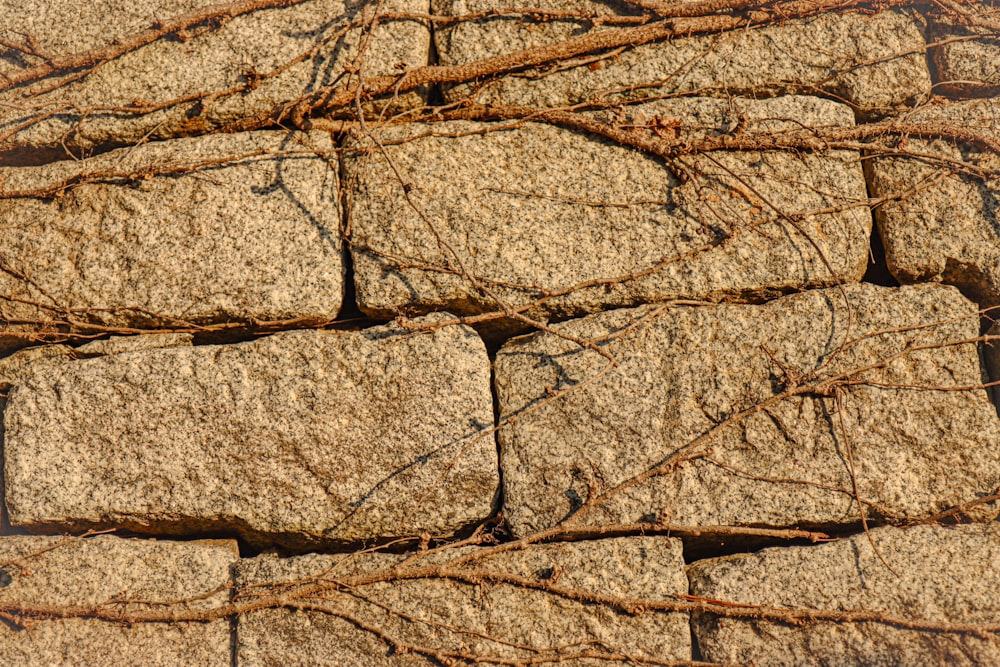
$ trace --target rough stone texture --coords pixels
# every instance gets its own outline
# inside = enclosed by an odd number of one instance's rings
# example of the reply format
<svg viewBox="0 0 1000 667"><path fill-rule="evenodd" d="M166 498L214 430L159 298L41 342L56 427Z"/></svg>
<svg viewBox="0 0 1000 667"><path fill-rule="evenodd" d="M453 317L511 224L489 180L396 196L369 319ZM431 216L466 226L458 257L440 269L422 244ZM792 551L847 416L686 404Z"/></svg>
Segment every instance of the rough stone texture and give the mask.
<svg viewBox="0 0 1000 667"><path fill-rule="evenodd" d="M338 162L326 133L260 132L181 139L118 150L85 161L63 161L40 167L0 169L0 180L6 193L46 188L74 179L81 182L52 197L0 199L0 269L0 349L24 345L39 337L74 331L95 331L87 327L177 327L188 321L200 324L254 319L268 321L298 318L320 322L337 316L342 300L344 267L341 255ZM97 174L127 174L135 170L163 169L186 164L189 173L177 176L99 178ZM195 164L243 156L247 158L191 171Z"/></svg>
<svg viewBox="0 0 1000 667"><path fill-rule="evenodd" d="M363 311L377 317L442 309L466 314L497 309L497 304L461 276L453 249L471 273L513 306L531 304L547 290L564 290L581 283L635 276L632 280L590 287L549 300L532 315L563 317L674 298L744 298L837 283L830 267L845 281L859 280L865 271L871 223L862 171L855 152L802 153L720 152L680 159L696 177L682 184L662 162L640 152L552 125L529 123L518 129L478 134L496 124L452 122L385 132L385 149L403 178L398 180L380 151L350 153L344 161L352 197L349 215L358 302ZM743 115L748 133L781 132L808 127L853 125L848 107L808 96L761 101L697 98L650 103L630 109L630 122L681 117L684 141L728 131ZM793 223L780 219L763 199L789 214L844 208ZM831 266L823 263L806 234L821 247Z"/></svg>
<svg viewBox="0 0 1000 667"><path fill-rule="evenodd" d="M501 349L494 364L501 419L518 417L499 431L505 516L518 537L554 525L588 498L591 486L599 493L652 468L723 421L780 393L788 370L792 376L820 368L818 379L835 377L902 353L909 340L918 346L976 338L979 326L976 308L953 288L935 285L893 288L865 284L805 292L757 306L673 307L655 316L656 308L614 311L558 325L557 331L590 340L621 332L604 347L621 364L599 377L607 359L548 333L513 340ZM842 399L810 393L782 400L720 430L697 451L710 453L611 497L578 519L584 525L659 520L694 526L728 525L785 527L798 525L843 526L860 520L847 467L852 460L860 494L868 503L867 516L923 517L993 492L1000 483L1000 423L985 391L926 391L923 387L977 386L983 381L975 344L909 351L887 366L856 377L889 386L842 386ZM984 520L997 515L995 506L980 506L972 513ZM555 403L538 405L551 391L569 392ZM865 339L836 353L846 340ZM942 323L908 332L897 329ZM851 302L850 330L844 298ZM627 333L621 329L649 315Z"/></svg>
<svg viewBox="0 0 1000 667"><path fill-rule="evenodd" d="M3 470L3 447L4 431L2 415L6 405L8 392L15 385L24 381L34 373L59 368L77 359L125 353L131 351L168 347L191 346L193 337L189 334L148 334L140 336L114 336L108 339L94 341L75 348L65 345L50 345L22 350L0 359L0 470ZM0 535L4 534L9 525L4 505L0 501ZM4 478L0 474L0 498L4 497Z"/></svg>
<svg viewBox="0 0 1000 667"><path fill-rule="evenodd" d="M162 542L102 536L67 541L59 537L7 536L0 539L0 604L18 602L40 605L95 605L124 600L167 601L200 598L180 605L176 611L208 609L227 603L231 567L239 559L235 542ZM83 619L35 620L29 628L18 631L5 623L0 625L0 654L6 667L99 665L131 665L228 667L230 663L230 628L227 619L201 623L138 624L130 625ZM133 604L127 608L134 613L164 608L155 605Z"/></svg>
<svg viewBox="0 0 1000 667"><path fill-rule="evenodd" d="M584 64L507 76L479 87L476 99L487 104L563 106L605 95L639 96L663 93L697 91L701 94L783 94L823 90L860 107L863 113L879 112L929 95L931 82L924 55L925 42L915 22L901 14L887 11L873 15L824 13L806 20L790 20L775 26L652 43L631 48L596 62L590 57L581 58ZM435 40L442 64L460 64L575 37L592 28L586 21L555 20L537 24L504 17L475 22L465 22L436 31ZM638 10L623 3L552 0L433 0L432 5L441 13L456 15L508 7L532 7L603 14L633 14ZM471 93L470 85L461 85L448 91L449 100Z"/></svg>
<svg viewBox="0 0 1000 667"><path fill-rule="evenodd" d="M697 562L688 568L692 595L744 604L842 611L866 609L897 617L934 622L996 624L1000 613L1000 601L996 593L1000 584L1000 526L995 524L874 529L870 534L880 554L896 573L890 572L874 552L863 533L835 543L816 546L766 549L760 552ZM758 620L742 620L695 614L692 625L705 661L801 666L818 665L919 666L928 665L987 665L1000 663L1000 643L995 633L980 635L909 630L890 625L870 623L792 625Z"/></svg>
<svg viewBox="0 0 1000 667"><path fill-rule="evenodd" d="M887 266L900 282L939 281L956 285L983 305L1000 305L1000 219L997 214L1000 200L1000 155L944 140L926 141L911 139L907 148L915 152L940 156L946 163L903 157L883 157L871 160L868 166L872 195L878 197L906 193L902 199L886 202L875 209L875 215L885 248ZM1000 142L1000 99L983 99L924 108L906 116L905 120L920 123L949 123L960 129L979 133L995 142ZM993 171L994 176L984 179L951 173L955 159Z"/></svg>
<svg viewBox="0 0 1000 667"><path fill-rule="evenodd" d="M432 334L410 334L390 325L358 332L306 331L283 333L242 344L153 350L73 362L52 372L37 372L11 390L5 415L7 502L11 523L34 531L86 527L121 527L145 532L195 534L204 531L236 531L257 544L276 543L294 547L431 533L445 535L489 515L498 483L494 436L480 432L493 424L489 363L482 341L466 327L448 327Z"/></svg>
<svg viewBox="0 0 1000 667"><path fill-rule="evenodd" d="M164 138L214 130L245 117L263 114L345 77L345 68L357 59L360 28L344 29L372 4L338 0L308 0L290 7L257 11L220 23L202 23L181 36L167 36L106 63L84 77L70 76L67 84L56 87L52 78L0 91L0 150L49 148L65 154L64 146L79 150L96 145L132 143L145 137ZM186 13L220 4L215 0L109 0L99 3L83 1L40 5L34 0L5 0L3 9L6 37L20 43L29 34L42 52L62 56L103 48ZM383 20L365 50L362 72L371 77L427 64L431 36L426 25L416 20ZM0 61L0 79L41 63L39 58L10 53ZM428 0L387 0L381 4L386 11L427 13ZM412 94L396 100L396 108L420 103L420 95ZM293 60L315 48L316 56L297 63ZM25 152L24 160L39 155Z"/></svg>
<svg viewBox="0 0 1000 667"><path fill-rule="evenodd" d="M104 356L109 356L131 352L165 348L191 346L194 337L190 334L163 334L151 333L138 336L113 336L107 339L98 340L76 347L65 345L49 345L21 350L6 357L0 359L0 391L5 391L22 382L35 373L53 368L61 367L76 360ZM5 404L0 401L0 411Z"/></svg>
<svg viewBox="0 0 1000 667"><path fill-rule="evenodd" d="M985 26L960 26L948 21L947 17L939 17L939 23L932 23L930 43L943 42L932 50L932 55L937 71L936 92L964 95L997 95L1000 91L1000 38L995 27L1000 25L1000 4L993 0L982 0L982 3L970 3L962 7Z"/></svg>
<svg viewBox="0 0 1000 667"><path fill-rule="evenodd" d="M607 605L585 604L562 597L500 583L469 584L439 579L419 579L382 583L351 590L359 596L333 593L320 604L363 620L402 641L447 651L459 650L508 659L538 658L540 654L516 647L562 648L567 653L589 650L625 653L634 659L691 660L688 614L647 611L637 615L625 614ZM587 542L535 545L526 550L493 555L468 567L522 577L602 596L663 600L688 592L679 540L662 537L634 537ZM425 656L390 651L388 644L340 617L280 609L254 612L241 616L238 629L238 661L245 666L369 665L379 667L440 664ZM241 562L237 570L238 586L305 579L328 571L326 577L338 577L392 567L403 557L383 554L365 554L357 556L309 556L280 560L270 556ZM437 563L474 553L468 548L422 559L415 564ZM606 661L576 659L564 664L603 665ZM395 614L415 615L424 622L410 622ZM487 640L485 634L508 643Z"/></svg>

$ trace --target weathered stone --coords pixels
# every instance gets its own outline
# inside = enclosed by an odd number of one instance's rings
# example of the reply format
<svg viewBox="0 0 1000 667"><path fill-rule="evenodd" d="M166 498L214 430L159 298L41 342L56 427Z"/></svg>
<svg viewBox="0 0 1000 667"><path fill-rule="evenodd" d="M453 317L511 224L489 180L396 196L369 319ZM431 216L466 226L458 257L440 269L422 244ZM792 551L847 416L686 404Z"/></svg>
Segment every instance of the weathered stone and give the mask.
<svg viewBox="0 0 1000 667"><path fill-rule="evenodd" d="M900 13L885 11L872 15L826 12L807 19L785 21L777 25L656 42L609 52L604 59L585 54L575 67L560 64L534 71L516 73L492 81L456 86L446 94L452 101L475 91L475 100L486 104L558 107L600 98L629 97L682 92L724 96L747 94L766 95L824 91L854 104L864 113L880 112L929 95L931 82L924 54L925 42L915 22ZM616 30L602 23L597 29L588 20L548 20L534 24L529 18L512 19L509 15L459 23L436 30L435 39L442 64L461 64L569 39L591 30ZM440 14L460 15L478 11L529 7L603 15L636 13L638 9L623 2L544 0L434 0L432 4Z"/></svg>
<svg viewBox="0 0 1000 667"><path fill-rule="evenodd" d="M1000 305L1000 219L997 214L1000 197L1000 156L990 151L945 140L910 139L907 148L916 153L941 157L941 164L925 157L877 157L866 163L873 197L904 196L886 201L875 209L875 216L885 249L888 268L901 283L939 281L958 286L983 306ZM1000 143L1000 99L983 99L924 108L908 115L905 120L916 123L933 125L950 124L958 130L980 134L987 139ZM954 171L956 161L983 168L988 176L960 175Z"/></svg>
<svg viewBox="0 0 1000 667"><path fill-rule="evenodd" d="M144 602L182 601L172 608L179 612L196 612L227 604L229 597L230 569L239 558L235 542L169 542L100 536L84 539L12 536L0 537L0 605L17 604L84 607L108 604L111 610L138 613L162 611L165 607ZM205 622L185 622L128 624L78 618L55 620L33 620L25 629L16 628L7 623L0 624L0 652L5 666L70 665L134 665L227 667L230 663L230 627L227 618Z"/></svg>
<svg viewBox="0 0 1000 667"><path fill-rule="evenodd" d="M123 353L130 351L191 345L193 337L189 334L149 334L141 336L115 336L108 339L94 341L76 348L64 345L50 345L22 350L0 359L0 470L3 470L3 447L4 431L2 414L6 406L8 392L12 387L28 378L31 374L45 370L58 368L77 359ZM9 526L4 505L0 501L0 535L4 535ZM0 499L5 495L3 475L0 475Z"/></svg>
<svg viewBox="0 0 1000 667"><path fill-rule="evenodd" d="M997 34L1000 23L1000 4L984 2L980 3L968 3L961 8L982 25L959 25L945 16L936 17L931 29L932 38L928 42L941 44L931 49L938 80L935 84L935 91L961 95L995 95L1000 93L1000 39Z"/></svg>
<svg viewBox="0 0 1000 667"><path fill-rule="evenodd" d="M434 333L415 335L391 326L356 332L308 331L288 332L241 344L153 350L72 362L52 372L37 372L11 390L5 415L7 504L12 524L34 530L92 527L123 528L152 533L196 534L205 531L235 531L256 543L296 547L430 533L447 535L490 514L498 483L495 440L488 430L493 424L489 362L482 341L468 328L448 327Z"/></svg>
<svg viewBox="0 0 1000 667"><path fill-rule="evenodd" d="M372 4L339 0L306 0L279 7L208 21L161 38L101 64L82 77L79 69L13 87L0 84L0 150L46 148L66 155L66 146L76 151L97 145L133 143L147 137L167 138L209 131L248 117L289 115L292 102L347 76L347 69L357 66L361 74L371 76L398 73L401 68L427 65L431 34L423 20L382 19L359 60L360 20L370 21ZM36 50L56 58L115 46L160 23L167 24L185 13L218 9L218 0L111 0L97 4L86 1L41 5L33 0L5 0L3 9L6 38L20 44L33 38ZM0 61L0 82L42 65L40 58L8 50ZM427 13L428 0L387 0L378 4L385 12ZM398 96L391 105L396 109L421 103L419 94ZM37 154L25 153L19 159L37 159Z"/></svg>
<svg viewBox="0 0 1000 667"><path fill-rule="evenodd" d="M834 611L873 611L888 617L935 623L996 626L1000 611L996 592L1000 586L1000 526L995 525L919 526L907 529L881 528L870 531L877 555L864 534L821 546L779 548L698 562L688 568L692 595L740 604ZM728 663L807 666L814 665L984 665L1000 663L1000 645L996 633L951 632L905 628L888 622L835 622L794 624L755 619L736 619L696 613L693 619L694 632L704 660Z"/></svg>
<svg viewBox="0 0 1000 667"><path fill-rule="evenodd" d="M838 527L857 524L859 517L850 469L869 518L921 518L993 492L1000 484L1000 423L984 389L976 345L946 343L977 338L979 326L977 309L953 288L936 285L890 288L862 284L802 293L760 305L654 308L614 311L558 325L558 333L586 340L611 340L602 346L619 364L615 367L596 352L549 333L512 340L500 350L494 367L503 428L499 431L505 516L518 537L555 525L594 494L599 495L681 454L688 459L605 499L576 519L579 526L659 520L690 526ZM969 510L976 518L989 519L998 513L994 504ZM972 387L966 391L932 391L936 387ZM798 393L779 400L774 397L798 386Z"/></svg>
<svg viewBox="0 0 1000 667"><path fill-rule="evenodd" d="M624 614L612 605L585 603L562 596L500 582L467 583L452 579L427 578L391 581L333 592L311 603L334 610L334 615L274 608L241 615L238 630L238 662L245 666L275 665L360 664L382 667L426 664L427 655L395 650L384 640L348 621L344 614L385 632L395 640L443 652L460 652L509 660L597 653L627 655L634 659L691 660L690 632L687 613L664 613L648 610L640 614ZM662 537L635 537L585 542L535 545L525 550L499 553L458 567L458 571L492 572L606 598L668 600L687 591L679 540ZM368 574L397 565L404 557L379 553L347 556L312 555L289 559L266 557L241 561L236 572L238 586L255 586L266 582L307 580L318 575L340 579L363 573ZM476 553L472 547L421 558L409 565L440 564ZM603 665L606 661L575 658L564 664ZM251 588L249 594L272 592L267 588Z"/></svg>
<svg viewBox="0 0 1000 667"><path fill-rule="evenodd" d="M65 333L102 331L107 327L166 327L236 321L297 319L319 322L335 317L342 302L344 268L341 255L338 165L329 136L324 133L257 132L173 140L110 152L81 162L65 161L44 166L0 169L0 180L6 193L55 188L48 198L27 196L0 200L0 249L0 348L9 348ZM185 171L180 175L169 174L174 167Z"/></svg>
<svg viewBox="0 0 1000 667"><path fill-rule="evenodd" d="M638 151L553 125L530 123L509 131L496 124L456 122L386 130L384 149L403 178L398 178L381 151L357 151L344 161L353 200L349 214L358 303L363 311L375 317L443 309L466 314L499 309L495 300L461 275L462 266L498 297L513 306L526 306L548 294L548 300L529 315L563 317L676 298L748 298L860 279L865 270L871 221L862 171L855 152L718 152L678 159L693 177L682 184L661 161ZM851 111L842 105L808 96L761 101L697 98L663 101L632 107L630 119L679 118L683 141L729 132L742 116L748 135L822 126L852 126ZM588 287L561 295L551 295L591 281ZM793 218L782 218L771 205Z"/></svg>

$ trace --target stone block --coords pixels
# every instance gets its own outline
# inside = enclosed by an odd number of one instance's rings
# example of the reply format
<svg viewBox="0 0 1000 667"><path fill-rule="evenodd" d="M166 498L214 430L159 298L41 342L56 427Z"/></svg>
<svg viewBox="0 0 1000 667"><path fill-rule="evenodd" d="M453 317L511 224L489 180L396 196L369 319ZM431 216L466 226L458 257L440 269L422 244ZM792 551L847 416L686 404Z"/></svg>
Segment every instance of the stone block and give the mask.
<svg viewBox="0 0 1000 667"><path fill-rule="evenodd" d="M993 95L1000 93L1000 7L994 0L985 0L981 3L968 3L962 7L972 20L971 24L961 25L946 15L936 17L931 25L929 43L938 45L930 49L936 70L935 92L964 96Z"/></svg>
<svg viewBox="0 0 1000 667"><path fill-rule="evenodd" d="M662 537L633 537L586 542L534 545L525 550L502 552L455 568L459 572L484 574L482 583L440 578L397 579L325 593L322 600L310 600L310 610L268 609L246 613L239 618L237 656L241 666L344 665L362 664L380 667L427 664L431 657L418 651L393 650L385 638L361 628L352 619L410 646L426 648L442 663L449 657L478 655L507 660L550 658L564 665L602 665L608 660L586 659L585 654L628 656L632 659L691 660L689 615L648 610L638 614L623 613L613 605L586 602L509 582L512 577L600 598L669 600L688 591L679 540ZM398 565L406 557L383 554L363 554L350 556L309 555L290 559L267 557L241 561L237 571L238 587L258 586L249 590L249 595L274 592L265 582L306 581L321 574L325 579L347 580L360 574L370 575ZM424 557L408 565L416 567L440 564L476 553L473 547ZM489 582L490 572L503 577Z"/></svg>
<svg viewBox="0 0 1000 667"><path fill-rule="evenodd" d="M90 527L119 528L154 534L238 533L255 544L276 544L296 548L422 534L449 535L490 515L498 484L488 357L482 341L467 327L447 327L433 333L413 334L389 325L357 332L292 331L241 344L151 350L77 361L33 374L11 390L5 414L6 497L11 523L33 531Z"/></svg>
<svg viewBox="0 0 1000 667"><path fill-rule="evenodd" d="M97 340L75 348L65 345L48 345L21 350L0 359L0 470L3 470L3 447L4 431L2 414L6 406L8 392L13 386L24 381L34 373L59 368L77 359L125 353L131 351L168 347L191 346L193 337L189 334L150 334L141 336L114 336L107 339ZM4 505L0 501L0 536L9 530L9 524ZM0 499L5 496L3 475L0 475Z"/></svg>
<svg viewBox="0 0 1000 667"><path fill-rule="evenodd" d="M497 301L462 275L462 270L511 307L524 307L542 300L528 315L565 318L617 307L675 299L740 299L770 297L792 290L860 280L866 268L871 220L858 154L852 151L804 152L716 151L677 159L691 177L683 183L660 159L583 133L537 122L506 130L503 125L458 121L385 130L382 136L385 151L367 151L373 143L356 143L344 161L351 194L349 220L358 302L361 310L374 317L445 309L465 315L498 310ZM854 120L845 106L811 97L788 97L764 101L699 98L660 101L631 108L626 122L675 122L681 143L728 132L743 118L748 136L817 127L851 127Z"/></svg>
<svg viewBox="0 0 1000 667"><path fill-rule="evenodd" d="M371 23L372 3L319 0L270 2L271 7L228 15L216 0L111 0L97 4L85 0L40 6L35 0L9 0L4 3L4 25L13 43L25 44L56 61L126 43L158 25L169 25L181 16L202 12L206 19L99 63L93 70L76 68L15 86L8 83L45 64L41 57L8 49L0 69L0 152L19 149L17 160L26 161L84 151L96 146L131 144L147 138L163 139L223 129L241 119L259 116L287 119L294 102L324 86L349 78L349 68L368 76L384 75L427 64L431 33L425 22L412 19L382 19L361 53L362 23ZM379 4L386 13L427 13L428 0L388 0ZM396 98L390 106L397 109L422 103L418 94ZM241 1L236 8L255 4Z"/></svg>
<svg viewBox="0 0 1000 667"><path fill-rule="evenodd" d="M903 196L884 202L875 209L875 217L885 250L888 269L902 283L938 281L958 286L983 306L1000 306L1000 219L997 212L1000 193L1000 156L985 148L944 139L932 140L908 139L907 149L920 157L897 156L873 158L867 166L873 197ZM960 131L977 134L991 142L1000 142L1000 99L981 99L922 108L906 116L905 121L932 126L947 124ZM973 171L979 167L985 172L983 177L961 172L964 165Z"/></svg>
<svg viewBox="0 0 1000 667"><path fill-rule="evenodd" d="M1000 525L918 526L906 529L886 527L870 531L876 554L864 533L826 545L772 549L697 562L688 568L692 595L739 604L838 612L868 611L903 622L807 622L800 625L764 619L736 619L695 612L692 625L704 660L726 663L800 666L825 665L983 665L1000 663L1000 643L995 632L950 632L932 628L936 625L987 625L995 628L1000 610L996 594L1000 581Z"/></svg>
<svg viewBox="0 0 1000 667"><path fill-rule="evenodd" d="M517 537L557 525L584 504L653 469L660 473L606 496L572 521L577 528L615 523L664 522L701 528L710 537L714 526L841 529L860 523L852 472L869 521L920 519L993 493L1000 484L1000 422L984 388L976 344L980 324L976 307L951 287L932 285L895 288L859 284L792 295L761 305L676 306L618 310L554 326L559 335L595 342L619 364L552 333L511 339L497 354L494 375L503 425L499 433L505 516ZM981 521L996 517L996 506L976 505L967 512Z"/></svg>
<svg viewBox="0 0 1000 667"><path fill-rule="evenodd" d="M823 91L856 106L866 116L928 96L932 84L925 59L925 43L919 27L905 15L887 10L871 16L857 13L824 12L806 19L791 19L772 25L683 37L607 51L603 55L583 54L574 61L518 72L493 80L460 85L447 91L447 99L455 100L475 92L475 99L483 104L558 107L589 101L691 92L726 97L733 95L763 96ZM436 31L435 38L441 64L457 65L573 38L592 31L624 29L584 20L556 19L542 22L499 16L476 21L461 22ZM541 0L436 0L433 4L439 13L458 15L503 8L537 7L547 10L572 11L598 15L635 14L638 10L624 2Z"/></svg>
<svg viewBox="0 0 1000 667"><path fill-rule="evenodd" d="M235 541L171 542L100 536L83 539L55 537L9 536L0 539L0 606L23 604L35 606L98 608L105 605L105 611L140 614L163 611L167 607L149 603L179 601L172 609L179 613L198 612L222 606L229 602L232 565L239 559ZM6 622L0 625L0 654L6 667L97 665L129 667L133 665L227 667L231 664L230 623L226 618L205 622L127 623L90 618L28 619L23 629Z"/></svg>
<svg viewBox="0 0 1000 667"><path fill-rule="evenodd" d="M0 227L0 350L75 333L97 333L115 329L172 328L217 323L298 319L318 323L335 317L341 305L345 270L341 255L338 162L326 133L258 132L171 140L114 151L87 160L58 162L43 166L0 169L0 181L7 198L0 199L0 218L11 222Z"/></svg>

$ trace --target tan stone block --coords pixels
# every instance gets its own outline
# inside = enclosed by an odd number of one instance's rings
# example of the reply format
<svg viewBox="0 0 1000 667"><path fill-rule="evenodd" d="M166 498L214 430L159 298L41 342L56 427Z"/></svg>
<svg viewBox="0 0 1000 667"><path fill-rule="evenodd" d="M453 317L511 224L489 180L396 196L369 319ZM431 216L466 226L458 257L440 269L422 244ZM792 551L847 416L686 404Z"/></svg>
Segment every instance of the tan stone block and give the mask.
<svg viewBox="0 0 1000 667"><path fill-rule="evenodd" d="M488 358L482 341L467 327L449 327L431 334L412 334L394 327L378 327L358 332L310 331L287 332L241 344L149 350L70 362L48 372L34 373L11 390L5 414L6 499L12 524L37 531L88 527L121 528L150 533L182 534L233 531L258 544L277 544L298 548L422 534L448 535L490 515L498 482Z"/></svg>
<svg viewBox="0 0 1000 667"><path fill-rule="evenodd" d="M607 358L549 333L510 340L497 355L494 375L502 419L513 420L499 430L505 516L518 537L556 525L585 501L658 466L680 452L700 455L609 497L576 519L578 526L658 521L697 527L723 526L844 528L860 523L851 474L852 469L870 521L924 518L992 493L1000 486L1000 420L984 389L934 390L980 386L983 381L976 344L955 342L975 339L980 331L977 309L953 288L929 284L895 289L862 284L796 294L761 305L673 307L654 315L655 308L613 311L557 325L556 331L585 341L613 338L602 346L619 364L602 375ZM996 505L985 505L969 512L983 521L996 516ZM774 400L789 388L810 386L810 377L818 388ZM821 382L840 377L859 381L839 386ZM544 404L545 397L563 390L567 395Z"/></svg>
<svg viewBox="0 0 1000 667"><path fill-rule="evenodd" d="M692 595L741 604L842 612L866 610L912 622L995 626L1000 612L996 592L1000 586L1000 526L992 524L872 529L876 554L864 533L825 545L779 548L696 562L688 568ZM738 663L751 662L776 666L861 665L921 666L926 665L983 665L1000 663L1000 644L995 633L952 632L907 628L899 624L872 622L829 622L796 624L753 619L735 619L695 613L692 627L705 660Z"/></svg>
<svg viewBox="0 0 1000 667"><path fill-rule="evenodd" d="M84 161L63 161L44 166L0 169L0 181L6 193L45 190L47 195L0 199L0 269L0 349L24 345L40 337L121 328L168 328L237 321L302 319L304 323L333 319L341 307L345 267L341 255L338 162L326 133L255 132L171 140L114 151Z"/></svg>
<svg viewBox="0 0 1000 667"><path fill-rule="evenodd" d="M311 601L334 610L333 616L316 611L269 609L241 615L238 628L238 661L243 666L369 665L379 667L427 665L426 655L391 650L386 641L350 622L350 616L371 628L378 628L399 641L445 652L462 652L511 660L574 655L583 652L665 660L691 660L689 615L648 610L638 614L623 613L613 605L593 604L501 582L474 584L439 578L401 579L327 594L326 599ZM468 570L523 578L606 598L668 600L687 591L679 540L662 537L633 537L586 542L534 545L525 550L503 552L464 566ZM382 554L344 556L311 555L289 559L266 557L241 561L237 571L238 586L246 586L278 581L301 581L320 574L329 579L393 567L405 557ZM474 552L463 548L419 560L415 564L439 563ZM606 660L576 658L563 663L583 666L606 664ZM268 593L268 588L253 588L250 593Z"/></svg>
<svg viewBox="0 0 1000 667"><path fill-rule="evenodd" d="M308 0L203 22L158 39L101 64L82 77L79 70L69 71L65 82L58 76L0 90L0 151L19 149L18 160L38 159L38 150L65 157L67 147L76 154L96 146L130 144L150 137L160 139L213 131L245 118L266 115L348 75L347 68L359 65L361 74L371 76L399 73L400 68L427 65L430 42L429 26L419 20L383 20L366 45L363 60L359 61L360 22L371 19L371 4L335 0ZM34 39L37 49L48 55L62 57L107 48L182 15L219 7L217 0L116 0L39 3L34 0L5 0L4 25L13 41ZM0 61L0 81L44 63L40 58L23 54ZM428 0L387 0L379 4L385 12L427 13ZM422 103L420 95L411 93L393 101L395 109Z"/></svg>
<svg viewBox="0 0 1000 667"><path fill-rule="evenodd" d="M112 609L141 614L166 609L161 605L144 603L181 601L172 609L179 613L196 612L227 604L232 566L239 559L235 542L174 542L99 536L83 539L50 537L0 536L0 603L79 607L110 605ZM0 654L6 667L98 665L129 667L136 665L191 667L228 667L230 663L230 622L226 618L205 622L138 623L132 624L85 618L68 618L57 620L31 620L29 627L17 629L6 622L0 624Z"/></svg>
<svg viewBox="0 0 1000 667"><path fill-rule="evenodd" d="M536 122L498 131L496 124L453 122L388 130L382 134L386 154L363 143L344 160L351 197L349 219L358 301L361 310L376 317L444 309L464 314L498 310L497 302L462 275L462 267L509 306L522 307L548 296L529 316L565 318L616 307L675 299L740 299L772 297L788 291L860 280L866 268L871 221L858 153L852 151L800 152L717 151L678 159L691 178L684 183L661 160L580 132ZM630 119L676 119L683 142L730 131L742 119L749 136L815 127L851 127L854 119L846 106L810 97L788 97L763 101L698 98L661 101L629 109ZM586 283L590 286L553 296Z"/></svg>

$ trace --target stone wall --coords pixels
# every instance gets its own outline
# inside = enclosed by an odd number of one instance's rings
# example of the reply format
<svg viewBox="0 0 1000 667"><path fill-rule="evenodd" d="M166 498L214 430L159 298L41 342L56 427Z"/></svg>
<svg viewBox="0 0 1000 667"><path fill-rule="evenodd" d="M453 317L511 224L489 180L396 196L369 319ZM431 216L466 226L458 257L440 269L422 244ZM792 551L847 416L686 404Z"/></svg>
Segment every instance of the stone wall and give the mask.
<svg viewBox="0 0 1000 667"><path fill-rule="evenodd" d="M992 394L1000 373L993 314L1000 305L1000 9L994 0L530 0L115 0L68 3L2 0L0 18L0 665L904 665L1000 664L1000 418Z"/></svg>

